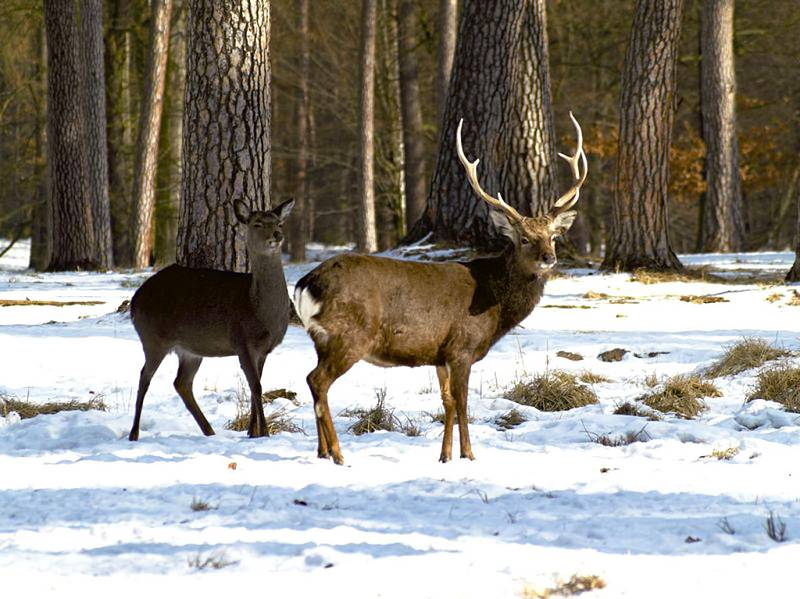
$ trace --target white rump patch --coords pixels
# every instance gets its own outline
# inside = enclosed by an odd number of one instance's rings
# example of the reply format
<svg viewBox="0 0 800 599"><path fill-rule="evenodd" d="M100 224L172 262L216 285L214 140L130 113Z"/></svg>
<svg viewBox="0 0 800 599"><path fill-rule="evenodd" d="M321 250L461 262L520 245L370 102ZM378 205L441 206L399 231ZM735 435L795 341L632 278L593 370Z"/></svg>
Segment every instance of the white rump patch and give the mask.
<svg viewBox="0 0 800 599"><path fill-rule="evenodd" d="M310 332L315 332L323 336L323 338L327 337L327 331L317 323L312 318L319 313L322 307L321 303L314 298L308 289L304 288L296 287L294 294L294 300L296 311L306 330Z"/></svg>

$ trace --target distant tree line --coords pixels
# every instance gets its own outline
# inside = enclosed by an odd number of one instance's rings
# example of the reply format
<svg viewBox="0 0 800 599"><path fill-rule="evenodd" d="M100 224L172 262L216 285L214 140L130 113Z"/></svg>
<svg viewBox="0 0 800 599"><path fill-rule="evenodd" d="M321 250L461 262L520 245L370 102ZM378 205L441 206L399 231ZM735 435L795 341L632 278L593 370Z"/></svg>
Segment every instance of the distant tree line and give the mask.
<svg viewBox="0 0 800 599"><path fill-rule="evenodd" d="M570 179L556 167L556 153L572 142L567 112L571 109L583 125L591 171L565 251L575 256L597 256L607 269L680 268L677 252L782 249L795 246L800 177L799 19L793 3L721 0L495 0L364 0L355 3L324 0L6 0L0 10L0 145L0 237L32 237L31 265L38 269L136 267L173 262L240 270L247 266L241 233L234 225L233 200L264 207L290 195L297 199L287 247L293 259L304 260L306 243L354 244L366 252L415 241L491 246L495 237L485 209L470 195L454 153L455 126L464 118L464 143L471 157L481 157L481 182L525 214L542 214Z"/></svg>

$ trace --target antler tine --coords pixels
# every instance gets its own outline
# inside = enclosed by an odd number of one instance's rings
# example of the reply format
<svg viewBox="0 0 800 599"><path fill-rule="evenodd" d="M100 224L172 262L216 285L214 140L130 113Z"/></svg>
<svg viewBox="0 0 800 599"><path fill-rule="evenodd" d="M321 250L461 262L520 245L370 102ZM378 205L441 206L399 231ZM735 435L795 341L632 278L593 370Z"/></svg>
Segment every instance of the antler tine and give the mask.
<svg viewBox="0 0 800 599"><path fill-rule="evenodd" d="M585 181L588 174L588 162L582 146L583 142L583 137L581 127L570 110L569 115L576 129L577 135L577 142L575 154L571 156L561 153L557 154L562 158L566 160L570 165L573 175L577 182L555 202L554 207L560 213L570 208L578 201L580 194L580 190ZM580 168L581 164L583 168L583 175L580 174Z"/></svg>
<svg viewBox="0 0 800 599"><path fill-rule="evenodd" d="M503 210L512 220L521 221L523 218L514 208L503 201L501 194L497 193L497 199L491 196L483 190L478 181L477 174L477 166L480 160L480 158L471 163L466 157L463 148L461 136L461 131L463 123L463 119L461 119L457 129L457 137L456 141L458 157L464 168L469 182L474 191L485 201L494 207Z"/></svg>

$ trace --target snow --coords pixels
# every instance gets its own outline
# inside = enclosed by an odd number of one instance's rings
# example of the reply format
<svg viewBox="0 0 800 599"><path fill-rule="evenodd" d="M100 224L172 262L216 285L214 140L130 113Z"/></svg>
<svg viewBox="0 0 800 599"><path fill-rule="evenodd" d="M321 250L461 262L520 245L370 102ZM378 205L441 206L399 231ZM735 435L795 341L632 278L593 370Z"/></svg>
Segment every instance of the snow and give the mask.
<svg viewBox="0 0 800 599"><path fill-rule="evenodd" d="M526 588L544 589L575 574L602 576L607 586L596 597L795 597L793 567L800 556L800 418L765 400L745 402L758 370L715 380L724 396L705 400L710 409L694 421L669 417L659 422L612 414L616 405L643 393L645 377L692 372L716 359L725 346L745 336L758 336L790 349L800 349L800 307L788 304L793 286L693 282L644 285L619 274L573 271L550 282L539 308L474 367L470 384L471 436L477 460L438 464L442 427L425 416L441 408L434 369L381 369L361 362L334 385L330 401L347 466L317 459L313 411L305 377L315 364L313 345L303 330L291 326L283 344L267 358L263 387L296 390L300 406L278 399L266 409L286 408L305 431L252 440L224 426L236 413L236 394L244 381L235 358L205 359L194 384L198 402L218 435L206 439L172 389L177 360L169 356L155 376L145 402L140 442L127 442L142 352L128 317L115 311L148 273L33 273L26 270L28 245L20 241L0 262L0 298L103 302L97 305L0 307L0 392L34 401L104 398L109 411L67 412L25 420L0 417L0 583L3 596L138 596L145 593L211 596L254 588L266 595L304 597L323 592L332 597L520 597ZM493 419L516 405L502 397L502 390L524 373L538 373L547 368L593 371L615 381L593 385L601 403L565 412L547 413L517 406L531 420L509 431L498 431ZM353 436L344 409L371 406L383 389L399 416L417 421L424 431L418 438L385 432ZM791 253L680 256L685 264L702 265L717 273L752 272L780 276L794 261ZM650 441L609 448L590 442L589 434L638 432L644 426ZM786 523L788 540L776 544L764 531L770 511ZM602 363L596 355L615 346L631 350L620 363ZM696 304L680 301L681 295L719 295L726 303ZM315 264L287 265L288 289ZM583 297L589 291L628 298L624 304ZM714 449L739 448L730 461L709 457ZM558 350L578 352L586 359L576 363L556 356ZM315 260L331 255L330 248L314 247ZM209 503L209 511L192 511L194 499ZM223 567L197 567L208 559ZM650 359L633 355L667 351ZM724 518L735 534L720 529Z"/></svg>

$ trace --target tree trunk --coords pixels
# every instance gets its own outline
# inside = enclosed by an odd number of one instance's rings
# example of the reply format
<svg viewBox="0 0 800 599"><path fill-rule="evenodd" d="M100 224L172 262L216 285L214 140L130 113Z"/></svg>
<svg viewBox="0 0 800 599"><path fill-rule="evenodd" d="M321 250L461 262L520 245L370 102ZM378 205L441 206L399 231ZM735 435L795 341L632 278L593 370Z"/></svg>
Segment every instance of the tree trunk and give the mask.
<svg viewBox="0 0 800 599"><path fill-rule="evenodd" d="M702 251L719 252L741 251L744 237L742 214L742 197L739 172L735 106L736 90L733 44L734 0L703 0L701 11L701 100L703 133L706 149L705 166L707 185L701 234Z"/></svg>
<svg viewBox="0 0 800 599"><path fill-rule="evenodd" d="M244 271L247 267L244 230L236 225L232 202L241 198L252 210L269 208L271 148L270 143L270 66L269 62L270 4L267 0L189 0L186 96L184 115L182 209L179 223L177 257L178 263L185 266Z"/></svg>
<svg viewBox="0 0 800 599"><path fill-rule="evenodd" d="M501 193L505 200L524 215L540 215L547 211L556 197L554 133L552 116L545 5L545 0L468 0L462 5L457 43L446 109L439 141L439 151L425 213L405 241L416 241L432 232L431 240L487 246L494 245L495 232L490 220L487 205L471 191L456 153L455 137L459 119L464 119L462 134L465 151L469 157L482 159L479 174L483 188L492 193Z"/></svg>
<svg viewBox="0 0 800 599"><path fill-rule="evenodd" d="M403 132L405 192L406 201L405 214L408 227L412 227L422 216L425 208L426 194L425 159L422 110L420 98L418 65L416 51L418 45L416 33L418 22L417 0L402 0L399 7L398 16L399 50L399 70Z"/></svg>
<svg viewBox="0 0 800 599"><path fill-rule="evenodd" d="M106 65L107 87L106 96L109 193L110 199L113 253L115 265L127 267L131 265L132 257L130 234L131 213L130 209L131 191L130 182L132 178L130 131L131 127L130 90L130 30L131 24L129 14L131 8L128 0L115 0L109 3L108 18L109 28L106 40Z"/></svg>
<svg viewBox="0 0 800 599"><path fill-rule="evenodd" d="M157 169L159 140L166 75L172 0L151 0L150 37L146 76L142 98L136 148L136 156L133 185L132 208L133 267L140 269L150 266L153 250L153 218L155 206L155 186Z"/></svg>
<svg viewBox="0 0 800 599"><path fill-rule="evenodd" d="M113 265L113 255L108 178L108 166L106 121L103 21L103 0L80 0L80 27L84 81L86 134L85 147L88 164L87 181L92 210L97 267L103 270L109 270Z"/></svg>
<svg viewBox="0 0 800 599"><path fill-rule="evenodd" d="M161 145L166 158L158 167L159 174L158 178L159 198L156 204L155 223L156 228L154 253L157 265L167 265L175 262L182 173L181 165L183 126L182 128L186 57L186 6L179 0L173 5L173 22L170 35L167 72L168 84L165 93L165 101L168 108L167 114L162 116L162 129L167 133L162 138Z"/></svg>
<svg viewBox="0 0 800 599"><path fill-rule="evenodd" d="M295 197L296 203L290 221L290 252L292 261L301 262L306 260L306 244L307 240L309 203L307 179L309 147L309 83L310 61L309 26L309 0L296 0L297 20L297 34L299 38L300 48L298 55L298 79L295 94L295 121L297 128L298 151L294 171Z"/></svg>
<svg viewBox="0 0 800 599"><path fill-rule="evenodd" d="M374 183L374 92L377 4L377 0L362 0L362 11L360 61L360 82L358 128L360 137L359 158L359 222L357 240L358 250L364 252L374 252L378 250L377 241Z"/></svg>
<svg viewBox="0 0 800 599"><path fill-rule="evenodd" d="M681 269L681 264L670 246L668 226L669 155L675 98L675 77L683 0L637 0L631 35L622 78L620 129L615 198L613 204L613 223L603 267L612 270L629 270L647 268L662 270Z"/></svg>
<svg viewBox="0 0 800 599"><path fill-rule="evenodd" d="M456 44L458 0L440 0L438 19L439 44L437 58L437 80L436 85L437 97L437 126L441 127L447 99Z"/></svg>
<svg viewBox="0 0 800 599"><path fill-rule="evenodd" d="M37 170L38 183L36 187L36 199L31 215L31 249L29 261L29 268L38 271L44 271L49 264L52 247L52 225L51 212L48 201L46 169L39 166ZM37 91L36 96L39 100L36 105L36 130L34 139L37 159L40 165L45 165L46 125L46 117L47 113L46 100L47 90L46 73L47 51L44 26L42 25L36 35L36 55L33 77Z"/></svg>
<svg viewBox="0 0 800 599"><path fill-rule="evenodd" d="M47 36L47 79L48 85L47 108L47 156L49 201L52 209L53 236L52 255L48 269L53 270L95 269L97 265L91 204L88 193L85 117L82 92L82 69L80 63L80 48L74 2L58 0L44 0L44 13Z"/></svg>

